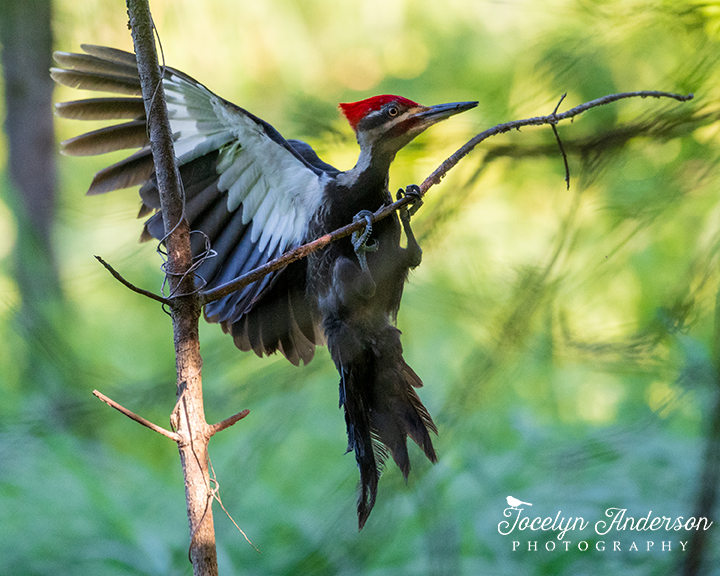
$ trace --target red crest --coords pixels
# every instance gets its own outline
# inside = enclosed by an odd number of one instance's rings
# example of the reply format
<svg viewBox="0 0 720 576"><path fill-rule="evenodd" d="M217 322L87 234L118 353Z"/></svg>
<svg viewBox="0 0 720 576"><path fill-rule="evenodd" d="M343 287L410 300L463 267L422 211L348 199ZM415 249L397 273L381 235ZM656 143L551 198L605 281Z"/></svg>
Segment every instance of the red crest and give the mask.
<svg viewBox="0 0 720 576"><path fill-rule="evenodd" d="M392 95L378 95L353 103L342 103L338 105L354 130L355 130L358 123L369 113L379 109L386 104L392 102L397 102L405 105L409 107L417 107L419 104L406 98Z"/></svg>

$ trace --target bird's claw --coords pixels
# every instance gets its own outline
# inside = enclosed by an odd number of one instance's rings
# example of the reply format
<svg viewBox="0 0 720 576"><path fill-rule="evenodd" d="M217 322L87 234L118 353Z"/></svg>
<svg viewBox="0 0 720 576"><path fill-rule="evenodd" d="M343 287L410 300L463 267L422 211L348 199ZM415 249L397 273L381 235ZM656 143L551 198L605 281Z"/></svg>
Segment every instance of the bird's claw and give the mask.
<svg viewBox="0 0 720 576"><path fill-rule="evenodd" d="M396 198L399 200L405 197L412 197L412 202L407 205L404 209L408 219L414 215L423 204L421 188L418 185L412 184L403 189L399 189Z"/></svg>
<svg viewBox="0 0 720 576"><path fill-rule="evenodd" d="M372 221L373 213L368 210L363 210L353 217L353 222L359 222L364 220L366 223L364 230L361 232L357 231L352 233L351 240L356 254L362 270L364 271L368 269L367 264L366 253L370 252L374 252L378 250L379 246L378 242L374 239L370 244L367 241L372 232Z"/></svg>

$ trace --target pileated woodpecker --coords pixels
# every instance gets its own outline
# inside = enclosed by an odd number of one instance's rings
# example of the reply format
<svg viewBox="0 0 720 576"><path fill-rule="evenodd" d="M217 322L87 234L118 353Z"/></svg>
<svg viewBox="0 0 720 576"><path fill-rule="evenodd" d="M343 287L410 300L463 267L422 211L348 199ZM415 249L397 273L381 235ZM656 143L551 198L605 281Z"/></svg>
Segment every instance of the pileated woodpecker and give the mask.
<svg viewBox="0 0 720 576"><path fill-rule="evenodd" d="M390 453L406 479L410 469L406 440L408 435L434 463L436 456L429 433L438 431L414 389L422 386L421 380L403 359L399 331L394 325L408 271L420 263L421 252L409 224L409 210L371 225L370 213L393 200L388 191L388 169L397 152L428 127L448 117L477 106L477 102L464 102L425 107L403 97L384 95L339 105L356 134L361 151L356 166L343 172L322 161L307 143L284 139L270 124L220 97L184 73L165 67L163 81L174 139L174 147L185 192L187 218L193 231L194 255L204 252L207 238L216 256L204 259L196 273L208 288L225 283L304 243L349 223L354 217L368 220L364 234L339 241L204 308L206 317L232 335L237 348L261 355L279 351L294 365L312 360L315 346L325 339L340 376L340 405L344 407L349 451L354 451L361 477L357 508L360 529L373 508L383 461ZM131 156L96 173L88 191L90 195L140 185L141 217L154 213L145 223L142 239L163 239L164 230L135 56L114 48L82 45L85 54L55 53L55 60L64 68L52 68L53 79L73 88L113 92L124 96L89 99L56 104L58 116L86 120L129 120L64 141L63 152L72 155L92 155L123 149L141 148ZM400 247L401 223L407 238L407 248Z"/></svg>

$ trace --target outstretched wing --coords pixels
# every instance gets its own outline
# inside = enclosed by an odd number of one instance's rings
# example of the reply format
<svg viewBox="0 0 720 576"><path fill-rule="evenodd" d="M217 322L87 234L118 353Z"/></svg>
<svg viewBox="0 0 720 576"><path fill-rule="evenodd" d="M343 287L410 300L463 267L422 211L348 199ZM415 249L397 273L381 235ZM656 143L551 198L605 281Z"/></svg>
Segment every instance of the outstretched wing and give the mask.
<svg viewBox="0 0 720 576"><path fill-rule="evenodd" d="M175 147L186 198L186 214L192 230L203 233L193 234L194 256L206 255L196 273L210 288L231 280L303 243L313 214L319 209L326 178L336 170L319 160L304 143L286 141L273 127L241 108L221 98L184 73L164 67L163 81ZM139 148L133 155L96 173L87 194L96 194L139 185L142 202L140 217L156 212L146 222L142 239L163 238L164 229L135 57L132 53L104 47L82 45L85 54L55 53L55 58L62 68L53 68L50 73L56 82L75 88L111 92L121 96L57 103L58 116L87 120L128 120L63 142L63 152L72 155L94 155L117 150ZM221 323L225 332L231 332L239 348L267 354L280 350L294 364L311 360L318 335L315 311L305 295L305 263L301 260L205 307L206 319ZM206 254L207 240L212 251Z"/></svg>

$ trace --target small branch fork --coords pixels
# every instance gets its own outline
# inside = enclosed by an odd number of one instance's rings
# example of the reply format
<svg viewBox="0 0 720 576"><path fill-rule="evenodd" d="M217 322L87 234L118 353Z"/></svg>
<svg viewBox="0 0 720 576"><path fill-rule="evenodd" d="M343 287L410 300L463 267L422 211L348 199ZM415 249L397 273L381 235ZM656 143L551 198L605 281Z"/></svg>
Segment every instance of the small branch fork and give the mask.
<svg viewBox="0 0 720 576"><path fill-rule="evenodd" d="M93 394L99 399L128 417L151 430L164 436L177 443L182 441L181 436L174 431L170 431L155 424L140 416L116 402L97 390L93 390ZM220 432L233 425L248 415L250 411L246 409L218 423L209 426L209 438Z"/></svg>

